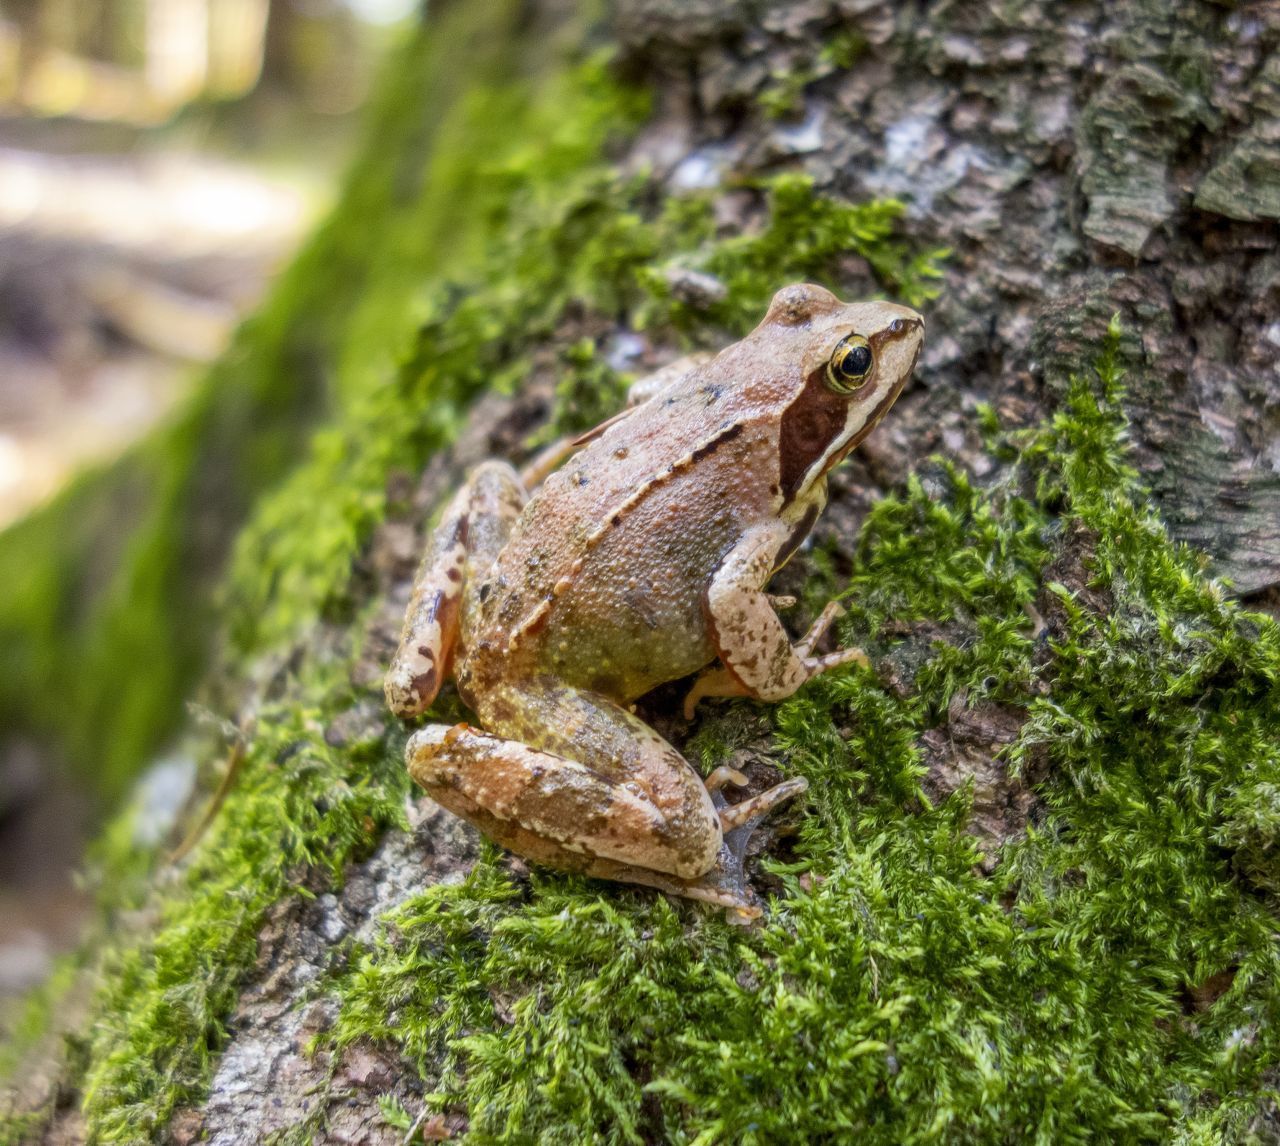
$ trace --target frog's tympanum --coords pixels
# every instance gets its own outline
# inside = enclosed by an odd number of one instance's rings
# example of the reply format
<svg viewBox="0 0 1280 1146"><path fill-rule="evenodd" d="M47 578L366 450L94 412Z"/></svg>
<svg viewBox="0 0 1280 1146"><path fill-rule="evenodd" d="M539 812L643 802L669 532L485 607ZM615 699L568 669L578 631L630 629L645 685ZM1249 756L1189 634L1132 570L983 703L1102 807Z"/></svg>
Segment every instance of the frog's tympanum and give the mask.
<svg viewBox="0 0 1280 1146"><path fill-rule="evenodd" d="M846 304L821 287L795 284L779 291L757 329L713 358L662 372L633 391L633 405L595 430L534 462L523 474L497 460L478 466L443 512L416 580L401 643L385 683L389 705L402 718L423 713L449 675L480 725L425 725L407 743L410 774L439 802L518 854L552 867L650 886L754 915L760 911L741 870L746 838L762 815L807 787L796 778L731 806L719 791L746 778L722 767L704 781L675 749L633 713L633 702L655 686L702 670L685 708L708 696L746 696L779 702L819 673L863 656L856 648L815 656L814 647L840 610L831 604L794 646L763 587L806 536L826 502L828 473L879 423L910 377L922 342L923 320L912 310L885 302Z"/></svg>

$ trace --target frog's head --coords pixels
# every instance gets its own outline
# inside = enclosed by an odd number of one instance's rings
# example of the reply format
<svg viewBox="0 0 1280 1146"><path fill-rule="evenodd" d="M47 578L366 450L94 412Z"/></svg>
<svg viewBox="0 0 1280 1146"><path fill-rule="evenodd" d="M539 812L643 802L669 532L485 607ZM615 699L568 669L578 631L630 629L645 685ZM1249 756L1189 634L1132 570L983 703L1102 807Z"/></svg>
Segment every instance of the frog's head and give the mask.
<svg viewBox="0 0 1280 1146"><path fill-rule="evenodd" d="M824 288L800 283L778 291L757 333L787 344L791 367L785 393L780 396L778 440L781 489L787 502L800 498L872 431L897 398L911 376L922 344L924 320L910 308L882 301L845 304Z"/></svg>

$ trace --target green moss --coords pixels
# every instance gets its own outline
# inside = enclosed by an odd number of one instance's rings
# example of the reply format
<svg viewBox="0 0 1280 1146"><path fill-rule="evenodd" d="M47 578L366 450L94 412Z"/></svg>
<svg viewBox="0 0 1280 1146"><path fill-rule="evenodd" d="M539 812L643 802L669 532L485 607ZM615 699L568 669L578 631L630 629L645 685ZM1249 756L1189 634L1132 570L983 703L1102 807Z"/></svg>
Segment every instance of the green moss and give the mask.
<svg viewBox="0 0 1280 1146"><path fill-rule="evenodd" d="M135 1141L159 1134L174 1106L198 1096L225 1034L223 1023L235 1003L240 978L253 962L265 910L289 890L305 895L304 881L338 882L344 864L369 846L387 824L401 822L400 799L406 787L397 760L381 750L353 757L325 745L316 696L335 704L349 693L347 662L334 658L312 669L295 688L261 711L240 779L192 860L179 872L169 872L149 907L158 914L153 931L139 943L106 951L98 971L106 985L96 1003L85 1090L85 1114L90 1134L103 1141Z"/></svg>
<svg viewBox="0 0 1280 1146"><path fill-rule="evenodd" d="M850 26L837 29L824 44L819 57L823 64L829 65L839 71L850 70L868 47L868 41L858 28Z"/></svg>
<svg viewBox="0 0 1280 1146"><path fill-rule="evenodd" d="M545 427L531 439L531 444L548 444L568 435L581 433L603 422L624 406L627 392L627 378L609 365L601 356L595 342L589 338L583 338L569 346L559 355L553 412Z"/></svg>
<svg viewBox="0 0 1280 1146"><path fill-rule="evenodd" d="M771 711L779 760L813 784L796 864L775 868L786 889L759 930L735 930L703 910L642 892L535 872L525 889L487 858L462 885L428 889L387 918L385 935L341 979L337 1044L369 1036L402 1050L432 1087L429 1105L465 1108L473 1141L908 1142L957 1138L981 1141L1209 1140L1256 1117L1277 1052L1280 986L1274 905L1261 892L1275 881L1276 784L1280 774L1280 630L1230 602L1147 511L1125 453L1114 330L1094 381L1073 381L1065 408L1045 426L998 443L1011 463L1000 481L983 489L943 466L875 507L860 538L844 635L885 656L899 644L885 622L918 619L962 634L922 663L905 698L859 668L826 676ZM957 700L1015 705L1026 718L1006 760L1015 770L1039 759L1041 815L1004 849L993 878L980 874L966 791L933 805L922 791L920 738ZM1091 591L1111 596L1109 614L1055 582L1058 556L1083 537ZM1190 991L1225 971L1223 995L1193 1010ZM1026 611L1037 603L1053 617L1040 633Z"/></svg>
<svg viewBox="0 0 1280 1146"><path fill-rule="evenodd" d="M781 119L792 116L803 110L804 90L818 77L816 71L807 68L793 71L782 71L771 73L769 81L757 98L757 104L769 119Z"/></svg>
<svg viewBox="0 0 1280 1146"><path fill-rule="evenodd" d="M44 1108L29 1109L26 1103L13 1104L5 1092L13 1087L20 1072L36 1062L46 1071L56 1071L59 1058L72 1061L84 1051L82 1041L55 1031L57 1014L74 1002L84 958L78 953L59 957L49 977L22 1000L7 999L2 1019L4 1039L0 1044L0 1146L13 1146L34 1140L52 1115L57 1096L54 1092L43 1094Z"/></svg>
<svg viewBox="0 0 1280 1146"><path fill-rule="evenodd" d="M867 47L867 41L856 28L843 26L834 30L822 45L810 64L771 72L768 80L757 97L757 103L763 113L770 119L781 119L794 116L803 111L805 92L810 85L834 72L846 71L852 68Z"/></svg>
<svg viewBox="0 0 1280 1146"><path fill-rule="evenodd" d="M490 164L509 164L522 153L524 171L535 167L526 142L542 134L554 107L571 118L543 169L549 182L596 153L608 123L626 123L634 114L634 98L608 87L597 64L536 86L537 67L564 72L554 45L515 61L517 39L498 24L519 18L512 7L454 14L405 49L384 100L373 152L355 171L335 217L295 265L273 303L250 325L182 422L102 479L91 480L11 535L0 559L13 565L0 620L7 640L3 694L25 713L64 728L68 751L100 762L107 790L116 790L161 729L171 725L200 654L202 614L175 585L194 575L175 529L193 528L185 516L202 497L229 491L195 488L218 472L241 498L283 465L289 450L269 431L274 417L297 422L299 398L328 399L338 420L383 402L397 353L422 320L412 296L443 269L465 265L495 228L500 195L475 219L462 185ZM366 761L337 757L316 739L317 703L332 713L348 701L346 678L328 665L299 684L303 696L271 710L253 740L243 779L199 855L179 878L163 878L155 932L138 945L108 952L100 971L109 982L90 1054L86 1110L91 1131L106 1140L130 1141L163 1125L169 1111L203 1086L240 978L252 961L264 912L316 858L334 879L343 862L397 815L404 782L398 762L388 775L366 775ZM112 827L96 855L108 919L141 903L156 858L134 842L127 813ZM395 406L396 421L412 439L438 443L457 423L467 388L493 381L469 363L465 385L444 381L430 394L432 416L415 428L416 405ZM124 570L96 596L66 573L109 533L100 517L108 492L119 509L108 515L117 534L122 520L144 520L116 556L104 553L89 568ZM468 345L467 322L482 315L460 303L453 325L435 325L442 339ZM295 372L325 373L326 394L288 386ZM454 109L437 130L404 108ZM226 446L230 456L210 471L193 458ZM304 359L333 357L339 348L351 364L335 371ZM96 601L92 620L76 625L75 608L88 597ZM481 123L502 125L505 137L466 134ZM462 158L439 157L439 136L461 150ZM334 431L319 436L314 454L333 449ZM270 504L259 518L259 537L271 529ZM431 156L436 158L426 192L420 184ZM465 69L443 67L452 56L470 61ZM43 681L48 695L19 695ZM83 519L85 537L62 532Z"/></svg>
<svg viewBox="0 0 1280 1146"><path fill-rule="evenodd" d="M1276 1060L1280 997L1274 905L1280 832L1280 636L1274 623L1235 607L1151 517L1126 456L1115 330L1093 379L1073 381L1060 414L1031 432L1004 436L985 419L1004 469L985 486L942 464L927 467L869 514L847 582L842 636L883 660L905 650L904 621L948 638L913 652L906 685L889 689L868 669L826 675L782 706L721 705L694 742L693 755L710 765L768 721L781 767L812 780L794 863L770 865L783 890L764 926L750 931L652 893L542 873L514 880L489 848L467 880L413 896L330 983L343 1004L334 1042L371 1038L403 1052L431 1087L430 1104L465 1108L474 1141L824 1141L1208 1139L1249 1125ZM840 257L860 253L889 292L917 304L931 295L939 252L914 252L896 237L897 205L832 203L794 174L760 186L768 208L751 234L716 240L704 197L661 203L646 179L622 179L599 158L612 129L637 121L643 103L609 83L598 63L546 71L479 43L467 55L469 81L451 94L427 179L422 139L379 141L390 161L359 174L331 229L346 266L371 257L353 244L372 241L391 264L360 284L368 294L335 336L329 412L302 465L262 504L238 545L225 596L244 661L322 636L258 707L241 779L201 845L180 871L161 871L120 820L99 850L107 926L142 907L154 922L138 937L105 950L83 1081L87 1128L101 1142L161 1139L174 1108L201 1098L269 910L333 885L404 813L401 733L338 750L323 739L329 721L362 698L349 674L366 606L350 569L385 510L389 476L416 469L455 432L468 399L488 387L515 387L541 354L567 366L555 426L568 431L614 402L624 380L606 366L602 341L560 334L568 314L712 345L756 322L774 289L797 277L837 283ZM982 876L966 790L934 803L923 790L922 734L945 724L953 705L1009 705L1025 718L1004 762L1034 782L1040 810L1025 836L1004 845L994 876ZM480 25L458 5L437 35L410 48L406 68L454 84L445 62ZM671 295L671 268L710 272L727 287L722 301L698 311ZM391 204L382 220L347 231L343 214ZM1214 975L1225 993L1201 1007L1193 993ZM1088 568L1087 590L1062 571L1074 561ZM382 1104L391 1125L420 1113Z"/></svg>
<svg viewBox="0 0 1280 1146"><path fill-rule="evenodd" d="M0 1120L0 1146L19 1146L36 1138L46 1120L46 1116L41 1112L21 1115L16 1115Z"/></svg>
<svg viewBox="0 0 1280 1146"><path fill-rule="evenodd" d="M22 1001L20 1010L7 1033L6 1042L0 1046L0 1080L9 1079L26 1055L32 1052L49 1029L54 1008L72 985L78 966L78 961L70 957L64 957L58 961L49 978Z"/></svg>
<svg viewBox="0 0 1280 1146"><path fill-rule="evenodd" d="M775 290L792 281L811 279L838 284L840 260L855 255L865 258L886 294L915 307L936 297L941 262L950 253L946 248L918 249L896 233L904 208L896 200L879 200L854 205L817 194L810 176L786 172L755 184L768 192L767 223L757 231L731 236L714 243L705 238L711 231L710 202L697 198L669 201L659 228L664 244L658 249L670 253L662 266L646 268L642 281L655 300L640 314L644 322L669 321L686 329L699 329L703 338L718 331L741 334L758 322ZM701 311L675 300L662 271L673 266L698 270L719 278L728 290L725 298Z"/></svg>

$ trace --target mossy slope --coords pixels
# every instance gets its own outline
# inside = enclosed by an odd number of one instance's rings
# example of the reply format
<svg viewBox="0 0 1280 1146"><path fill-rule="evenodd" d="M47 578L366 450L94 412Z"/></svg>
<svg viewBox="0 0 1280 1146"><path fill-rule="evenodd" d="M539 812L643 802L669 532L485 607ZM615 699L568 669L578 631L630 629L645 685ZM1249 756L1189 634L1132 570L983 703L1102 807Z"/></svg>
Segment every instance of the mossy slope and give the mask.
<svg viewBox="0 0 1280 1146"><path fill-rule="evenodd" d="M623 178L598 158L607 133L634 121L644 102L609 82L599 62L587 62L530 85L517 77L455 105L456 116L493 122L495 99L523 107L505 116L506 144L483 151L486 194L470 197L484 241L478 268L456 268L462 284L439 281L417 301L418 327L386 383L356 395L315 437L307 457L285 484L265 498L238 543L225 593L234 655L248 668L301 639L297 665L257 701L242 777L186 870L166 874L151 891L130 849L127 819L108 836L101 860L109 914L146 902L156 921L137 941L108 949L98 969L104 980L82 1082L90 1134L106 1142L160 1135L176 1105L199 1099L240 985L255 959L257 934L268 909L283 898L339 881L344 864L370 849L387 826L401 823L406 790L399 731L351 751L326 744L324 727L361 697L350 678L368 588L352 576L353 563L389 506L386 491L393 472L418 469L457 429L466 400L487 387L515 387L539 349L553 348L567 369L556 421L568 425L585 415L576 400L594 385L605 385L611 405L622 385L593 341L560 336L564 315L589 313L610 326L647 329L655 340L721 341L761 313L778 280L826 276L848 251L863 251L889 288L920 303L937 273L927 255L914 255L893 237L900 208L891 202L854 206L826 202L799 176L771 182L765 226L749 236L713 242L709 202L697 197L656 207L646 178ZM675 259L721 273L730 289L712 316L696 316L671 296L661 269ZM552 141L532 151L528 137ZM458 164L478 161L468 148ZM435 177L451 180L453 165Z"/></svg>
<svg viewBox="0 0 1280 1146"><path fill-rule="evenodd" d="M646 220L638 211L648 187L579 160L572 176L518 153L501 170L512 179L479 282L466 291L441 288L393 385L356 405L348 418L320 434L308 460L262 507L239 544L228 593L242 657L302 629L315 637L314 612L330 616L327 651L305 656L283 690L259 707L242 778L187 871L151 899L159 922L139 943L108 953L85 1081L86 1111L92 1132L108 1142L159 1134L176 1104L196 1098L207 1079L241 980L254 961L258 928L271 905L301 888L339 882L344 864L370 849L385 828L401 823L407 783L401 763L403 736L399 731L354 750L335 750L323 738L326 724L360 699L348 675L362 623L350 565L386 507L385 488L394 467L419 465L453 431L461 402L486 385L514 385L534 347L554 338L558 318L571 305L677 329L684 324L652 271L667 250L742 268L726 301L752 315L762 309L774 280L759 264L762 251L792 248L783 240L807 218L825 217L809 244L777 273L818 274L852 243L875 244L889 274L916 299L928 290L910 258L888 239L899 209L890 203L853 207L822 203L805 180L781 180L772 187L769 223L751 240L707 245L702 209L689 204ZM598 122L617 122L616 95L592 64L573 71L570 90L554 90L557 108L572 96L586 123L594 106L611 111ZM602 364L576 341L563 351L566 363L596 378ZM131 863L120 854L103 859L114 874Z"/></svg>
<svg viewBox="0 0 1280 1146"><path fill-rule="evenodd" d="M1280 774L1280 630L1230 603L1150 515L1125 460L1117 371L1109 350L1094 377L1074 381L1066 410L1041 429L1002 440L1010 465L999 483L981 489L945 466L875 508L860 539L845 631L884 664L905 621L952 633L917 670L911 689L888 690L871 670L830 674L772 712L778 758L813 785L796 864L779 870L786 890L760 930L738 931L694 908L638 893L537 874L525 888L488 863L461 886L429 888L388 920L385 940L363 954L338 986L344 1000L338 1043L371 1036L401 1049L425 1074L434 1104L466 1110L474 1141L943 1141L1243 1140L1266 1100L1280 1017L1280 945L1276 937L1276 784ZM1005 760L1015 770L1035 759L1041 813L984 877L963 791L932 806L922 790L922 734L942 724L958 696L962 705L1009 705L1025 717ZM1057 580L1066 549L1084 543L1088 585L1071 592Z"/></svg>

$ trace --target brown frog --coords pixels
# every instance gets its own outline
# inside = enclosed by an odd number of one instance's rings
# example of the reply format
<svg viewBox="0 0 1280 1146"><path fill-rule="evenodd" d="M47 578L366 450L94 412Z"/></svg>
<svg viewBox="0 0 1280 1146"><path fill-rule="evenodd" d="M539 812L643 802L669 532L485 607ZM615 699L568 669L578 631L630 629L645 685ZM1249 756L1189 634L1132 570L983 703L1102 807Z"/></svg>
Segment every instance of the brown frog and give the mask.
<svg viewBox="0 0 1280 1146"><path fill-rule="evenodd" d="M795 778L740 803L727 805L718 790L745 778L722 767L704 781L675 749L633 713L633 701L654 687L720 662L699 676L685 709L707 696L746 696L778 702L819 673L863 657L855 648L817 656L812 650L840 610L832 603L794 646L763 587L804 539L827 501L827 474L879 423L911 376L923 339L923 319L909 308L885 302L843 303L821 287L799 284L779 290L758 328L708 361L667 370L633 390L633 405L591 432L539 459L523 474L497 460L476 467L443 513L415 582L400 647L385 681L388 704L402 718L423 713L449 675L482 727L427 725L411 736L406 753L409 771L436 800L503 845L545 865L643 885L755 915L760 911L740 867L747 836L763 814L807 787Z"/></svg>

